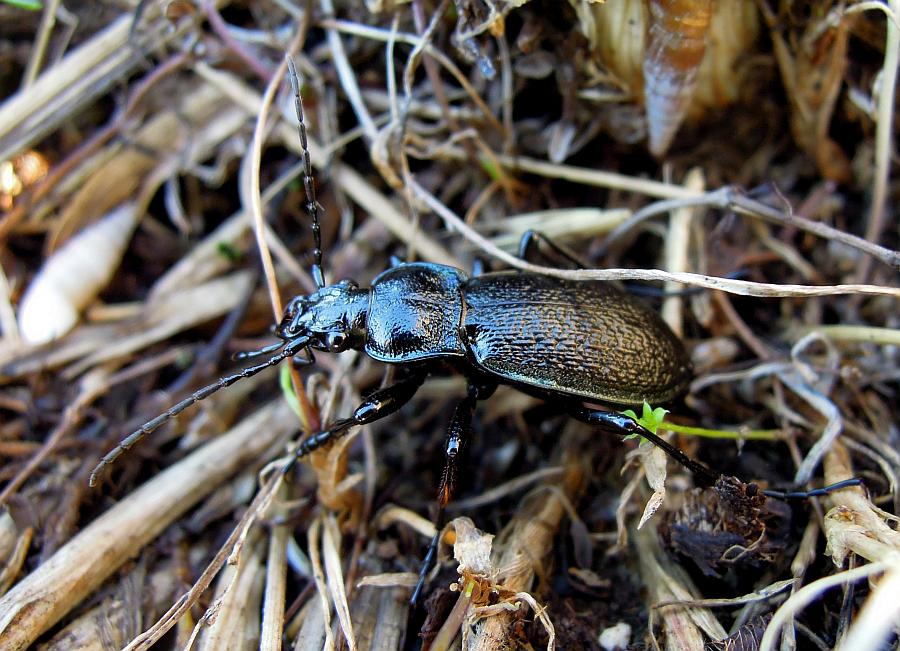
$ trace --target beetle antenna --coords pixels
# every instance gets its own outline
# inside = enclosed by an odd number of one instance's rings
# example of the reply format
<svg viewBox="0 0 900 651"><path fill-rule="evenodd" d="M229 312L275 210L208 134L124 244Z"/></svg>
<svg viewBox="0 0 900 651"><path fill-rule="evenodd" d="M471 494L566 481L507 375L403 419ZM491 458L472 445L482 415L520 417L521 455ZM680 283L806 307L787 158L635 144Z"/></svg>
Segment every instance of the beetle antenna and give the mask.
<svg viewBox="0 0 900 651"><path fill-rule="evenodd" d="M237 361L251 359L274 352L283 347L286 342L280 341L267 346L266 346L256 350L246 351L241 351L234 354L231 358Z"/></svg>
<svg viewBox="0 0 900 651"><path fill-rule="evenodd" d="M315 181L313 176L301 95L300 93L299 78L292 57L288 54L287 59L289 77L294 97L295 110L298 122L298 131L302 150L301 154L303 162L303 182L307 198L306 209L312 220L312 229L314 241L313 256L313 264L311 270L311 274L318 288L323 288L325 284L322 268L322 256L320 227L318 217L318 203L316 198Z"/></svg>
<svg viewBox="0 0 900 651"><path fill-rule="evenodd" d="M192 405L207 398L214 393L235 383L240 380L250 377L295 355L308 345L308 338L303 337L289 342L285 345L282 341L278 347L285 346L283 350L265 361L228 376L220 378L215 382L196 391L164 412L144 424L121 441L118 445L105 455L93 470L90 476L89 485L93 488L98 482L99 474L120 456L129 450L143 438Z"/></svg>

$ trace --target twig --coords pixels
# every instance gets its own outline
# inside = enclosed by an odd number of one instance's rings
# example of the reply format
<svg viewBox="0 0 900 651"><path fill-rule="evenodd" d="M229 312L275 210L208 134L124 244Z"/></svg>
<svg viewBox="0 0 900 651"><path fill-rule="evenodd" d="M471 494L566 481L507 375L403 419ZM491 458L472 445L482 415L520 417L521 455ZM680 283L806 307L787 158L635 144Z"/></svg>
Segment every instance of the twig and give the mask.
<svg viewBox="0 0 900 651"><path fill-rule="evenodd" d="M900 599L896 599L900 591L900 562L895 562L878 584L867 600L858 616L853 623L848 634L839 647L839 651L852 651L885 648L894 633L898 619L900 619Z"/></svg>
<svg viewBox="0 0 900 651"><path fill-rule="evenodd" d="M91 402L108 389L107 384L101 381L90 386L92 382L88 382L89 388L82 391L66 409L60 422L44 441L40 448L4 487L0 495L0 506L4 505L9 498L40 466L56 448L63 439L80 421L82 412Z"/></svg>
<svg viewBox="0 0 900 651"><path fill-rule="evenodd" d="M87 526L47 561L18 583L0 599L0 649L24 649L58 621L167 526L213 490L219 483L250 462L292 430L294 419L289 409L280 403L260 410L226 434L201 448L145 484ZM134 642L128 648L133 651L140 643ZM170 619L168 626L174 625L177 619Z"/></svg>
<svg viewBox="0 0 900 651"><path fill-rule="evenodd" d="M883 229L887 214L886 205L894 124L893 116L898 70L900 66L900 29L894 20L900 11L900 0L887 0L887 5L890 9L886 16L886 37L884 62L881 75L881 86L878 100L875 142L875 166L870 208L865 237L870 242L877 242ZM871 262L867 259L860 262L856 277L857 282L864 282L869 274Z"/></svg>
<svg viewBox="0 0 900 651"><path fill-rule="evenodd" d="M327 36L332 55L332 60L338 73L341 82L341 86L346 94L349 101L370 145L377 139L378 131L364 102L352 67L349 62L338 31L332 27L327 29ZM329 17L335 15L332 0L320 0L320 5L324 14Z"/></svg>
<svg viewBox="0 0 900 651"><path fill-rule="evenodd" d="M136 108L152 88L163 79L181 68L189 57L189 53L179 52L160 64L136 84L123 109L115 115L107 125L94 133L73 152L51 170L38 185L30 189L30 194L19 198L12 210L8 212L0 222L0 241L6 238L10 233L34 208L35 204L43 198L80 164L106 144L121 131Z"/></svg>
<svg viewBox="0 0 900 651"><path fill-rule="evenodd" d="M412 228L410 222L399 212L385 195L378 190L361 175L348 166L338 163L331 167L331 178L354 201L383 223L398 239L409 245L414 242L416 248L426 260L460 267L458 260L444 247L419 229ZM198 63L196 67L197 73L223 92L233 101L249 113L258 115L261 98L256 90L242 82L232 75L218 71L203 63ZM283 145L296 153L300 153L300 145L297 138L295 126L282 123L276 127L276 132ZM321 145L309 138L310 157L314 166L321 167L325 160Z"/></svg>
<svg viewBox="0 0 900 651"><path fill-rule="evenodd" d="M491 126L502 133L504 127L497 119L478 91L470 83L467 76L441 51L430 45L426 45L425 52L432 57L454 77L480 111ZM341 20L326 18L319 22L323 26L333 28L342 32L363 36L377 40L387 41L394 38L399 42L415 45L421 40L417 35L400 32L392 36L390 31ZM465 154L459 152L461 157L465 159Z"/></svg>
<svg viewBox="0 0 900 651"><path fill-rule="evenodd" d="M231 35L227 25L212 0L205 0L202 5L210 25L229 50L235 53L246 66L265 82L272 83L273 73L262 61L259 55L248 50L246 46ZM273 77L280 79L285 72L279 67Z"/></svg>
<svg viewBox="0 0 900 651"><path fill-rule="evenodd" d="M26 91L18 93L0 105L0 160L8 159L15 153L33 144L64 122L78 109L104 93L139 66L142 61L127 44L132 18L127 14L118 18L88 41L71 52L62 60L43 72ZM162 16L156 3L151 3L146 12L152 18L139 46L145 42L151 43L157 48L164 48L184 37L186 31L194 28L186 22L174 27Z"/></svg>
<svg viewBox="0 0 900 651"><path fill-rule="evenodd" d="M732 304L727 295L721 292L714 292L713 299L728 320L742 341L762 360L771 360L775 355L771 348L762 341L745 322Z"/></svg>
<svg viewBox="0 0 900 651"><path fill-rule="evenodd" d="M266 563L266 580L263 605L263 614L260 634L259 651L281 651L281 643L284 626L286 592L287 564L286 551L288 538L290 534L290 527L284 523L273 524L269 536L269 545ZM279 482L281 488L280 493L276 492L275 498L285 495L284 482Z"/></svg>
<svg viewBox="0 0 900 651"><path fill-rule="evenodd" d="M798 612L821 597L825 590L861 580L882 572L890 567L890 563L884 562L879 562L866 565L817 580L802 588L793 595L777 610L764 635L759 647L759 651L776 651L776 640L782 628Z"/></svg>
<svg viewBox="0 0 900 651"><path fill-rule="evenodd" d="M760 283L681 272L677 273L651 269L616 269L571 271L531 264L501 250L466 224L448 208L415 181L410 180L411 189L423 201L451 228L457 231L485 253L515 268L565 279L578 280L619 280L676 281L686 284L715 289L735 294L761 297L820 296L854 293L889 296L900 298L900 288L871 285L837 285L815 286L788 284Z"/></svg>
<svg viewBox="0 0 900 651"><path fill-rule="evenodd" d="M667 270L677 272L687 272L690 241L690 226L696 212L686 207L672 211L669 220L665 242L665 265ZM661 312L662 317L677 336L683 336L683 298L679 296L670 296L664 300ZM705 180L702 170L693 167L686 175L684 185L691 190L702 192L705 186ZM677 291L679 286L667 283L666 291Z"/></svg>
<svg viewBox="0 0 900 651"><path fill-rule="evenodd" d="M29 87L37 76L44 59L48 42L56 21L56 14L60 4L60 0L50 0L44 5L43 12L36 39L31 50L21 86L22 90Z"/></svg>

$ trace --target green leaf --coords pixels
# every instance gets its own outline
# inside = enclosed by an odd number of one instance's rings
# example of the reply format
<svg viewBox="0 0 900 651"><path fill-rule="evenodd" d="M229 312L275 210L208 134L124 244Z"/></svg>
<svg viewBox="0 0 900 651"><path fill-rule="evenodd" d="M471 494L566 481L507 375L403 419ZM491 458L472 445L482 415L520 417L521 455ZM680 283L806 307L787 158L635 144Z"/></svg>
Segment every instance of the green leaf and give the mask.
<svg viewBox="0 0 900 651"><path fill-rule="evenodd" d="M498 181L503 178L503 174L494 164L491 160L486 157L481 157L479 162L484 170L492 181Z"/></svg>
<svg viewBox="0 0 900 651"><path fill-rule="evenodd" d="M241 260L242 254L240 251L228 242L220 242L216 245L217 253L230 263L235 263Z"/></svg>
<svg viewBox="0 0 900 651"><path fill-rule="evenodd" d="M4 3L15 7L27 10L36 11L41 10L43 6L39 0L0 0Z"/></svg>

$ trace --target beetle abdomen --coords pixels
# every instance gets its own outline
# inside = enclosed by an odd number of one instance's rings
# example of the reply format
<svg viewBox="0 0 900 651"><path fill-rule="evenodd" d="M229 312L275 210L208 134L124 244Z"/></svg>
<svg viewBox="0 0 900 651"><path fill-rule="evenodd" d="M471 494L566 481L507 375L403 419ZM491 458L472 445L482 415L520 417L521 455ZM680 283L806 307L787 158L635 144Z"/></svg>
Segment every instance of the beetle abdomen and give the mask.
<svg viewBox="0 0 900 651"><path fill-rule="evenodd" d="M483 275L469 280L464 288L467 308L464 322L468 345L477 366L504 379L552 392L626 405L670 400L683 389L690 377L690 366L681 343L657 314L636 300L601 282L574 282L538 275L512 272Z"/></svg>

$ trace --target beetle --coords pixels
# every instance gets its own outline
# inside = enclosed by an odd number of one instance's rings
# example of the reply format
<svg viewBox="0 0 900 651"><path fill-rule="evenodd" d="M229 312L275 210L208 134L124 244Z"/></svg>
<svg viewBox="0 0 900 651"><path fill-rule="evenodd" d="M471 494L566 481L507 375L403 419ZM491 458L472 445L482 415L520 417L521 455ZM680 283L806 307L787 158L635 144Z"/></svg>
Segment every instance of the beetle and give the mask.
<svg viewBox="0 0 900 651"><path fill-rule="evenodd" d="M423 262L397 263L377 276L367 288L347 279L328 286L323 273L317 202L300 96L293 67L289 60L302 148L304 183L314 239L312 275L318 290L292 298L274 330L279 342L238 356L244 359L272 355L267 359L204 387L140 427L103 458L90 477L95 486L100 471L142 438L189 406L234 383L288 359L301 366L314 363L314 351L337 353L353 349L401 370L399 380L368 395L349 417L338 419L299 443L290 464L341 436L354 426L372 423L393 413L410 401L435 367L448 365L467 378L467 392L450 419L445 448L445 465L438 492L437 531L442 527L445 508L452 495L458 457L469 434L476 403L489 397L501 383L560 403L572 418L624 435L640 434L711 484L720 477L624 414L584 405L585 401L623 406L669 401L684 390L693 372L683 344L655 311L607 283L597 281L571 281L517 270L470 275L455 267ZM534 246L545 245L577 265L577 261L561 247L532 230L523 236L518 253L524 258ZM411 602L417 602L427 572L437 553L438 533L426 555Z"/></svg>

